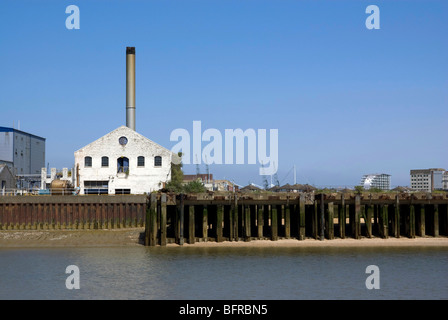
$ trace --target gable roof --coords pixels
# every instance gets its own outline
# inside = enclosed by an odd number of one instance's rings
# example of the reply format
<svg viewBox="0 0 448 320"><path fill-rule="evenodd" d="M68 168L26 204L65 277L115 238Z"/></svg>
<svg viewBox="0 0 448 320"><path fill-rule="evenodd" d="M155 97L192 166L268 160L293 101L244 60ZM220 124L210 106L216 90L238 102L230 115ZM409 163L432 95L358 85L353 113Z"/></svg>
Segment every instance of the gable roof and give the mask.
<svg viewBox="0 0 448 320"><path fill-rule="evenodd" d="M103 139L115 134L118 133L128 136L128 137L133 136L139 137L149 143L170 153L172 153L171 150L167 149L142 135L132 129L129 128L123 125L110 132L94 141L87 145L75 151L75 154L81 151L86 148L90 148L95 147L95 145L102 143Z"/></svg>

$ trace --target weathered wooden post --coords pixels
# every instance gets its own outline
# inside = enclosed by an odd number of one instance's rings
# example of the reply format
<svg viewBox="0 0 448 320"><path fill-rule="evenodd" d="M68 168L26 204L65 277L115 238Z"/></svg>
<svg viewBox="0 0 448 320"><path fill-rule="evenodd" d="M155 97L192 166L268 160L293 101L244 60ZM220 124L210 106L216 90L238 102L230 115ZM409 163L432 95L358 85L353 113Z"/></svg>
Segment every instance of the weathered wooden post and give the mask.
<svg viewBox="0 0 448 320"><path fill-rule="evenodd" d="M216 241L218 242L222 242L223 240L223 223L224 209L224 205L217 205L217 215L216 234Z"/></svg>
<svg viewBox="0 0 448 320"><path fill-rule="evenodd" d="M185 219L184 212L184 194L180 194L180 202L178 210L179 212L179 225L178 223L179 231L179 235L178 244L182 246L184 243L184 217Z"/></svg>
<svg viewBox="0 0 448 320"><path fill-rule="evenodd" d="M195 242L195 209L194 205L189 205L189 212L188 231L188 243L190 244L194 244Z"/></svg>
<svg viewBox="0 0 448 320"><path fill-rule="evenodd" d="M251 223L250 210L250 206L248 205L243 205L243 211L245 215L245 223L244 228L245 232L244 239L246 241L250 241L251 235Z"/></svg>
<svg viewBox="0 0 448 320"><path fill-rule="evenodd" d="M442 215L442 221L441 219L443 231L444 235L448 235L448 203L444 205L443 206L443 210L438 214Z"/></svg>
<svg viewBox="0 0 448 320"><path fill-rule="evenodd" d="M360 237L360 217L361 205L360 200L360 196L359 194L355 196L354 215L354 220L352 225L354 230L352 230L353 236L355 239L359 239Z"/></svg>
<svg viewBox="0 0 448 320"><path fill-rule="evenodd" d="M157 200L156 195L157 194L153 193L150 196L150 203L148 207L146 215L145 232L145 246L155 246L156 244L157 229L156 218L156 210Z"/></svg>
<svg viewBox="0 0 448 320"><path fill-rule="evenodd" d="M300 240L304 240L306 235L305 234L305 225L306 227L305 218L305 208L306 210L305 201L305 196L302 192L298 198L299 200L299 204L297 205L296 206L298 210L298 239Z"/></svg>
<svg viewBox="0 0 448 320"><path fill-rule="evenodd" d="M409 231L408 236L411 238L415 238L416 231L415 228L415 207L412 203L409 207Z"/></svg>
<svg viewBox="0 0 448 320"><path fill-rule="evenodd" d="M166 246L167 242L167 196L164 192L161 195L161 206L160 227L160 245L162 246Z"/></svg>
<svg viewBox="0 0 448 320"><path fill-rule="evenodd" d="M381 204L379 207L379 228L380 236L383 238L388 238L388 206L386 203L385 205Z"/></svg>
<svg viewBox="0 0 448 320"><path fill-rule="evenodd" d="M334 204L333 202L329 202L327 205L327 236L330 240L334 239Z"/></svg>
<svg viewBox="0 0 448 320"><path fill-rule="evenodd" d="M439 237L439 206L438 204L434 204L433 207L433 228L432 232L434 236L435 237Z"/></svg>
<svg viewBox="0 0 448 320"><path fill-rule="evenodd" d="M338 207L338 218L339 228L339 232L341 239L344 239L345 237L346 217L346 209L345 198L344 194L341 194L341 203Z"/></svg>
<svg viewBox="0 0 448 320"><path fill-rule="evenodd" d="M231 213L233 216L233 223L231 227L232 227L233 231L233 235L232 240L238 241L238 236L239 238L238 231L238 218L239 220L238 213L238 198L237 194L234 194L234 200L233 207Z"/></svg>
<svg viewBox="0 0 448 320"><path fill-rule="evenodd" d="M257 217L258 236L258 239L262 239L263 237L263 223L264 225L263 216L264 212L263 205L257 205L258 216Z"/></svg>
<svg viewBox="0 0 448 320"><path fill-rule="evenodd" d="M322 242L325 238L325 218L324 216L325 212L324 207L325 209L324 199L324 195L322 192L320 195L320 219L319 217L320 223L320 239Z"/></svg>
<svg viewBox="0 0 448 320"><path fill-rule="evenodd" d="M275 241L278 240L278 213L277 206L275 205L271 205L271 240Z"/></svg>
<svg viewBox="0 0 448 320"><path fill-rule="evenodd" d="M368 238L371 238L372 236L372 218L374 214L374 206L371 204L367 205L366 206L366 234Z"/></svg>
<svg viewBox="0 0 448 320"><path fill-rule="evenodd" d="M420 204L418 212L416 218L417 222L416 231L417 235L422 237L425 236L426 232L425 223L425 204Z"/></svg>
<svg viewBox="0 0 448 320"><path fill-rule="evenodd" d="M149 246L150 240L149 241L150 237L150 203L147 207L145 218L145 237L144 244L145 246Z"/></svg>
<svg viewBox="0 0 448 320"><path fill-rule="evenodd" d="M203 216L202 223L202 231L203 241L206 242L208 241L208 210L207 205L204 205L202 208L202 218Z"/></svg>
<svg viewBox="0 0 448 320"><path fill-rule="evenodd" d="M394 223L394 235L397 239L398 238L400 237L400 208L399 197L398 193L395 197L394 211L394 215L393 219Z"/></svg>
<svg viewBox="0 0 448 320"><path fill-rule="evenodd" d="M287 205L286 204L284 208L285 222L285 238L287 239L291 238L291 225L290 208L289 199Z"/></svg>
<svg viewBox="0 0 448 320"><path fill-rule="evenodd" d="M316 198L314 201L312 216L312 223L311 221L312 227L312 232L313 238L317 240L319 238L318 227L319 229L318 220L318 210L319 212L318 202Z"/></svg>

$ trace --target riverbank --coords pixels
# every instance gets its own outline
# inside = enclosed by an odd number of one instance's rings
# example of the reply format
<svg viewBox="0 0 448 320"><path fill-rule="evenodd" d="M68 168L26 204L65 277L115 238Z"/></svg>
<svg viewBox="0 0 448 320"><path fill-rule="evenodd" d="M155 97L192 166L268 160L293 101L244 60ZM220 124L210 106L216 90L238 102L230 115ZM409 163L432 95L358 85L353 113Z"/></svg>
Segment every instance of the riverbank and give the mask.
<svg viewBox="0 0 448 320"><path fill-rule="evenodd" d="M0 231L0 248L9 247L91 247L143 246L144 228L130 228L126 229L94 230L6 230ZM205 242L197 242L193 244L184 243L184 247L298 247L391 247L396 246L401 247L405 246L444 247L448 247L448 237L443 236L435 238L429 236L425 237L417 237L413 239L402 237L398 238L390 237L388 239L376 238L371 238L351 239L353 238L327 240L321 241L308 238L302 241L295 239L281 239L277 241L265 240L254 240L249 242L239 241L225 241L218 243L213 241ZM172 247L179 246L176 244L168 244L167 246Z"/></svg>

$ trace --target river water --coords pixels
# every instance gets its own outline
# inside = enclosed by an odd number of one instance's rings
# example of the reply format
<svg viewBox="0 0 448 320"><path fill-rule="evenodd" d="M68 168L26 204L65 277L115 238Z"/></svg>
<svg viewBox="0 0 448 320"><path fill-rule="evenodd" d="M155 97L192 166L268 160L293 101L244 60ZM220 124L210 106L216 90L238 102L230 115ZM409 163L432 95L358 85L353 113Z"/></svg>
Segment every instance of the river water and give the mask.
<svg viewBox="0 0 448 320"><path fill-rule="evenodd" d="M218 299L255 299L291 300L304 299L448 299L448 248L421 247L391 248L268 248L248 247L244 248L200 247L122 247L118 248L78 248L0 249L0 299L185 299L189 300ZM79 290L66 288L66 280L71 274L65 274L68 265L76 265L79 269ZM371 275L365 271L370 264L378 267L376 282L380 289L366 289L366 279Z"/></svg>

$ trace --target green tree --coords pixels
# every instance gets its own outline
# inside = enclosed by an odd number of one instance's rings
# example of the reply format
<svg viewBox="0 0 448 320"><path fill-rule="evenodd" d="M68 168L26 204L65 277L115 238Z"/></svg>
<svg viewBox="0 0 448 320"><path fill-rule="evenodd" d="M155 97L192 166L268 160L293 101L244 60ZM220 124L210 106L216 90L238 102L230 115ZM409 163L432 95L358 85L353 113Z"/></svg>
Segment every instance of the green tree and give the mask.
<svg viewBox="0 0 448 320"><path fill-rule="evenodd" d="M363 192L364 191L364 187L362 186L355 186L354 188L356 193L360 193L359 194Z"/></svg>
<svg viewBox="0 0 448 320"><path fill-rule="evenodd" d="M168 182L165 187L168 191L173 192L182 192L183 186L182 187L183 179L182 163L180 160L178 164L172 162L171 165L171 181ZM182 154L180 151L178 154L178 158L182 158Z"/></svg>
<svg viewBox="0 0 448 320"><path fill-rule="evenodd" d="M192 181L183 186L183 191L186 193L198 193L205 192L206 190L206 189L202 182L198 180L193 180L195 181Z"/></svg>

